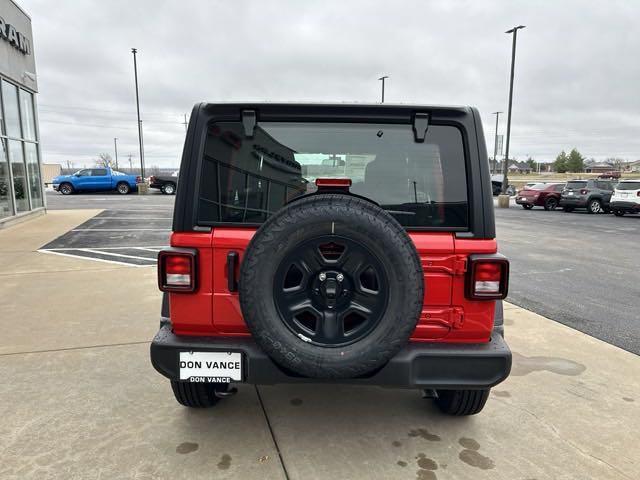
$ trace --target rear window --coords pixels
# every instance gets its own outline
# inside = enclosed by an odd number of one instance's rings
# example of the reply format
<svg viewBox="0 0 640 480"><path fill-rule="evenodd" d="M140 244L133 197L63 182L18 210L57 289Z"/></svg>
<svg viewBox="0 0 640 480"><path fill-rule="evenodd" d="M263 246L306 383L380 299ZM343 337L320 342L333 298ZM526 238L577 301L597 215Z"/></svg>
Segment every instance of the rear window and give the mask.
<svg viewBox="0 0 640 480"><path fill-rule="evenodd" d="M614 187L618 190L640 190L640 181L636 182L624 182L618 183L616 187Z"/></svg>
<svg viewBox="0 0 640 480"><path fill-rule="evenodd" d="M543 183L537 183L525 188L532 190L543 190L547 188L548 186L547 184Z"/></svg>
<svg viewBox="0 0 640 480"><path fill-rule="evenodd" d="M584 188L588 185L586 181L569 181L571 182L567 182L566 187L568 189L579 189Z"/></svg>
<svg viewBox="0 0 640 480"><path fill-rule="evenodd" d="M415 143L412 125L309 123L284 123L262 122L257 125L251 138L246 136L242 124L237 121L209 125L204 150L198 208L198 223L205 225L224 223L259 224L293 198L316 191L315 180L319 178L350 178L352 182L351 192L374 200L406 227L431 227L468 229L468 209L465 156L461 132L453 126L430 125L423 143Z"/></svg>

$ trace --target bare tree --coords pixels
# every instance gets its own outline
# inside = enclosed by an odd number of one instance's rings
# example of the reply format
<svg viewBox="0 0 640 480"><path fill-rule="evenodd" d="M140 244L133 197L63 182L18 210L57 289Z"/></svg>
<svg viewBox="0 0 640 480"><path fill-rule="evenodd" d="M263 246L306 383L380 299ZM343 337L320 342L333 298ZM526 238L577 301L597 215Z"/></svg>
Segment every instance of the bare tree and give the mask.
<svg viewBox="0 0 640 480"><path fill-rule="evenodd" d="M606 162L614 166L617 171L623 170L624 165L626 161L622 158L616 157L611 157L606 159Z"/></svg>
<svg viewBox="0 0 640 480"><path fill-rule="evenodd" d="M96 166L101 167L106 167L104 168L112 167L113 163L112 156L108 153L99 153L98 158L95 162Z"/></svg>

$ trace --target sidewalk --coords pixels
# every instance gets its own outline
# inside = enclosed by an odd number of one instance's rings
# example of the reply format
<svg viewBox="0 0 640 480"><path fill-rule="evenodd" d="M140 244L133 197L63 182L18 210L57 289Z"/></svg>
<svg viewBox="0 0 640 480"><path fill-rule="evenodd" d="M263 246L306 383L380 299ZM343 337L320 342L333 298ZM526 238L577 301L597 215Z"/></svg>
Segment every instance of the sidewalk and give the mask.
<svg viewBox="0 0 640 480"><path fill-rule="evenodd" d="M210 410L188 411L174 401L167 381L155 372L148 361L148 343L157 329L160 297L153 268L135 268L38 253L35 249L96 214L97 210L53 212L0 233L1 282L0 297L0 375L6 380L0 392L0 479L60 478L143 479L406 479L640 479L640 359L634 355L518 307L506 304L506 337L515 354L512 377L494 389L485 411L471 419L440 416L430 401L421 399L419 392L366 387L305 385L259 387L241 386L238 395Z"/></svg>

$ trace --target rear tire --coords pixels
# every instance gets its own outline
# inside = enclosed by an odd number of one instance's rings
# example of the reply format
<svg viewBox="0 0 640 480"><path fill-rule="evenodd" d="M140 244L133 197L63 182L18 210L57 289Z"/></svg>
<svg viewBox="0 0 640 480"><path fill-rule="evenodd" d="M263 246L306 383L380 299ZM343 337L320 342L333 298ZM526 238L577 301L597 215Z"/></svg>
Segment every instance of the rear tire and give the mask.
<svg viewBox="0 0 640 480"><path fill-rule="evenodd" d="M161 188L161 192L164 194L170 195L174 195L175 193L175 185L171 183L170 183L163 185Z"/></svg>
<svg viewBox="0 0 640 480"><path fill-rule="evenodd" d="M613 210L613 214L616 216L620 217L624 216L625 212L621 210Z"/></svg>
<svg viewBox="0 0 640 480"><path fill-rule="evenodd" d="M522 204L522 206L525 210L529 210L533 208L533 205L527 204Z"/></svg>
<svg viewBox="0 0 640 480"><path fill-rule="evenodd" d="M196 383L186 382L182 382L171 380L171 386L176 400L184 406L192 408L209 408L214 406L221 399L215 395L217 389L222 390L227 390L227 384Z"/></svg>
<svg viewBox="0 0 640 480"><path fill-rule="evenodd" d="M595 214L602 213L604 210L601 203L599 199L594 199L590 201L589 202L587 209L588 213L593 214Z"/></svg>
<svg viewBox="0 0 640 480"><path fill-rule="evenodd" d="M443 413L455 416L464 416L477 414L483 409L490 394L490 389L485 389L481 390L438 390L438 396L435 400L437 405Z"/></svg>
<svg viewBox="0 0 640 480"><path fill-rule="evenodd" d="M558 205L558 201L555 197L551 197L547 199L546 200L544 204L544 209L548 211L552 211L556 209Z"/></svg>
<svg viewBox="0 0 640 480"><path fill-rule="evenodd" d="M119 194L124 195L125 195L129 193L131 189L129 185L125 182L121 182L117 184L116 189Z"/></svg>

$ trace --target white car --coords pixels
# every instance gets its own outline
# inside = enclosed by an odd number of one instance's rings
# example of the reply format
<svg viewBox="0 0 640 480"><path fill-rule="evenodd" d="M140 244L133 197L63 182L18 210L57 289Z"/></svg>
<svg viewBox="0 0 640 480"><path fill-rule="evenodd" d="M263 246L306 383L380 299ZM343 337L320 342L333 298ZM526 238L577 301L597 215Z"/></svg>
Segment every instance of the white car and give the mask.
<svg viewBox="0 0 640 480"><path fill-rule="evenodd" d="M620 181L615 187L613 194L610 201L610 208L616 216L622 216L626 213L640 213L640 179L630 179Z"/></svg>

